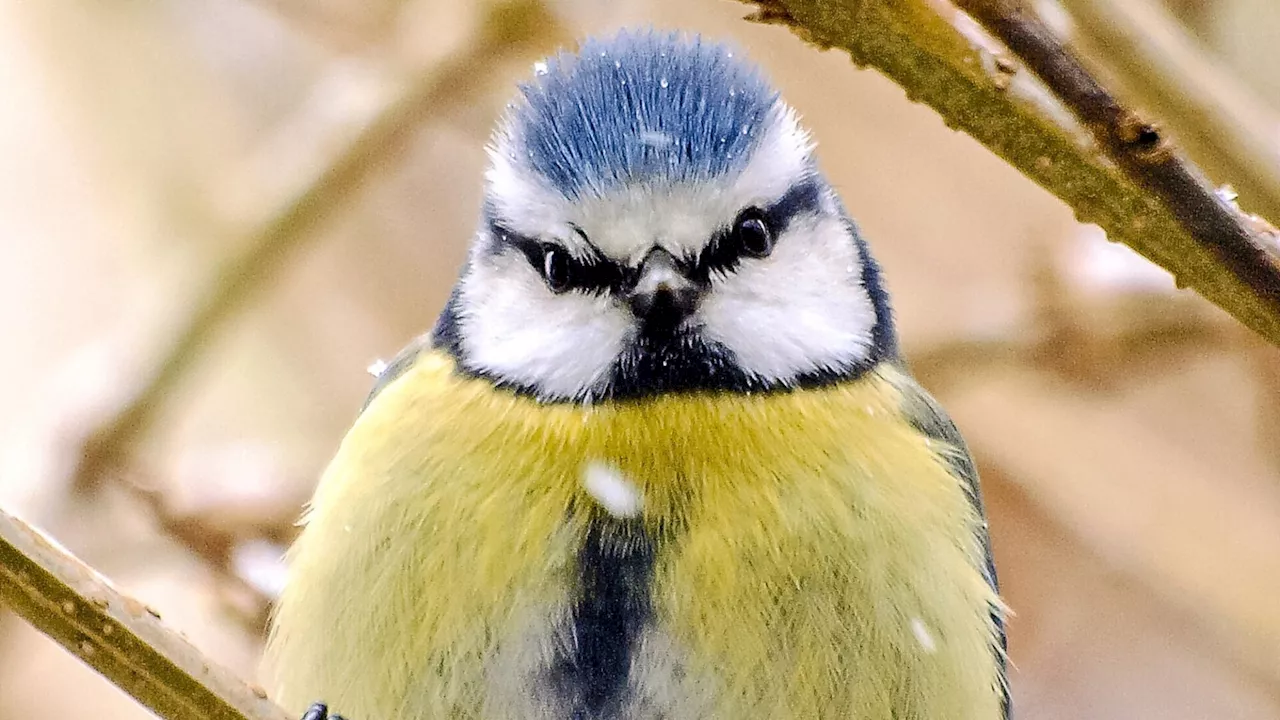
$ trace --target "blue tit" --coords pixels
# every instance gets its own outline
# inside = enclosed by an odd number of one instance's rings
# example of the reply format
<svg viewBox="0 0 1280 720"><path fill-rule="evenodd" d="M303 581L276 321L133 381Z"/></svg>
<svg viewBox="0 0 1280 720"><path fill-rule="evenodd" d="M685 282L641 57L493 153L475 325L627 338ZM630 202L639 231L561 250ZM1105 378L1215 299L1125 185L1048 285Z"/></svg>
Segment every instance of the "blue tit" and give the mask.
<svg viewBox="0 0 1280 720"><path fill-rule="evenodd" d="M881 273L836 193L817 167L810 137L761 72L728 46L675 34L641 30L595 40L539 64L492 137L481 218L467 261L436 326L390 363L320 481L290 558L289 579L275 612L268 650L276 698L296 711L317 700L355 720L754 720L995 720L1008 717L1003 618L975 467L955 426L903 367Z"/></svg>

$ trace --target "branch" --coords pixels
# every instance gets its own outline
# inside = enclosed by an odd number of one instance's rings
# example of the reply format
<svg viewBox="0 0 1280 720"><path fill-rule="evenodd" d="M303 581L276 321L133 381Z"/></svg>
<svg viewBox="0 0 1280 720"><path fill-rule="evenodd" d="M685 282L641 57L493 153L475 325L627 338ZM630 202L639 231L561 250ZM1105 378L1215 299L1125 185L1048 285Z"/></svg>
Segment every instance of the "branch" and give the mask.
<svg viewBox="0 0 1280 720"><path fill-rule="evenodd" d="M153 712L168 720L286 720L286 714L267 699L264 691L241 682L227 670L211 662L184 639L163 627L156 612L138 601L117 592L107 580L34 529L0 509L0 600Z"/></svg>
<svg viewBox="0 0 1280 720"><path fill-rule="evenodd" d="M281 517L269 527L267 523L257 522L248 527L239 523L227 527L227 523L217 524L208 512L185 513L175 511L168 499L155 483L143 484L132 477L117 476L115 483L147 508L160 530L202 562L215 577L225 600L235 596L239 601L231 608L249 631L259 635L265 628L273 600L238 574L233 567L233 554L239 544L254 539L281 540L289 535L286 529L292 529L294 516Z"/></svg>
<svg viewBox="0 0 1280 720"><path fill-rule="evenodd" d="M1186 151L1214 177L1230 180L1244 202L1268 218L1280 218L1280 119L1237 80L1221 68L1162 6L1149 0L1061 0L1076 24L1070 41L1080 48L1086 60L1094 60L1117 76L1125 94L1157 113Z"/></svg>
<svg viewBox="0 0 1280 720"><path fill-rule="evenodd" d="M171 392L227 324L243 310L255 294L272 284L321 223L337 213L374 170L398 154L421 122L438 116L475 92L492 74L489 69L542 45L558 25L540 0L514 0L493 6L484 18L478 36L463 43L463 52L440 63L367 126L295 196L290 198L244 241L232 244L245 249L226 260L213 275L203 298L192 307L155 367L125 396L106 422L89 435L72 484L78 488L92 487L104 469L116 465L148 431Z"/></svg>
<svg viewBox="0 0 1280 720"><path fill-rule="evenodd" d="M1102 145L1117 141L1130 150L1123 167L1157 165L1181 180L1189 201L1167 206L1162 195L1137 183L1091 147L1080 145L1073 128L1011 88L1010 76L1021 75L1016 65L1004 57L995 57L941 16L931 0L742 0L759 7L752 20L784 24L806 40L823 48L837 47L849 52L855 63L874 67L904 88L910 98L933 107L948 125L967 133L1073 208L1079 221L1099 224L1111 239L1121 241L1171 272L1180 286L1191 287L1274 344L1280 345L1280 265L1246 229L1231 207L1208 190L1206 184L1173 155L1165 141L1129 114L1108 118L1121 123ZM1061 98L1073 109L1080 96ZM1097 135L1097 129L1085 114L1086 126Z"/></svg>
<svg viewBox="0 0 1280 720"><path fill-rule="evenodd" d="M1267 250L1266 243L1247 226L1241 213L1215 191L1200 170L1182 158L1156 127L1125 106L1103 86L1071 55L1048 27L1019 0L956 0L956 4L983 24L1021 58L1089 128L1102 148L1128 175L1130 179L1158 198L1189 234L1252 291L1273 312L1280 314L1280 257Z"/></svg>

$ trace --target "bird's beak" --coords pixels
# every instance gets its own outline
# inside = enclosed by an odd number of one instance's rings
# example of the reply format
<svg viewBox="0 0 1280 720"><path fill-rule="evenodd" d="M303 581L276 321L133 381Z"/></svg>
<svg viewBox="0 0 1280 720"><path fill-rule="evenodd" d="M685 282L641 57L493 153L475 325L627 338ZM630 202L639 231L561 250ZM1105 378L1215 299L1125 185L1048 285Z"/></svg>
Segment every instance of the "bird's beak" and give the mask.
<svg viewBox="0 0 1280 720"><path fill-rule="evenodd" d="M673 329L695 310L701 294L701 288L681 272L675 259L669 252L661 248L654 248L641 263L638 279L628 298L632 312L647 326Z"/></svg>

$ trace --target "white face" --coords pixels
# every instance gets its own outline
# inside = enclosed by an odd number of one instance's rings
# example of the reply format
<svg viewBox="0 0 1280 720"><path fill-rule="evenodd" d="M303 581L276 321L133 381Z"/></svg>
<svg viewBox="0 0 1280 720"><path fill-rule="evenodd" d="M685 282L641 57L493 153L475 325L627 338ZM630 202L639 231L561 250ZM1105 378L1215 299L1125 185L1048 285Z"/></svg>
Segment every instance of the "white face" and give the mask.
<svg viewBox="0 0 1280 720"><path fill-rule="evenodd" d="M877 309L863 284L863 257L834 198L812 169L809 140L789 110L780 111L741 172L700 185L631 186L606 197L572 202L516 161L502 139L491 152L493 164L487 176L491 212L508 232L543 243L581 261L596 256L635 269L658 247L676 258L692 260L732 227L745 208L774 208L794 187L808 184L817 188L806 207L790 214L785 226L774 228L772 250L763 256L743 256L729 271L711 271L699 285L695 308L679 322L681 332L722 350L737 372L758 387L786 386L815 373L836 373L864 362L872 352ZM456 308L460 350L469 369L533 390L544 398L588 401L610 394L621 358L636 358L644 324L623 293L553 290L536 260L515 248L492 249L495 240L484 230L461 283ZM637 283L654 281L643 272Z"/></svg>

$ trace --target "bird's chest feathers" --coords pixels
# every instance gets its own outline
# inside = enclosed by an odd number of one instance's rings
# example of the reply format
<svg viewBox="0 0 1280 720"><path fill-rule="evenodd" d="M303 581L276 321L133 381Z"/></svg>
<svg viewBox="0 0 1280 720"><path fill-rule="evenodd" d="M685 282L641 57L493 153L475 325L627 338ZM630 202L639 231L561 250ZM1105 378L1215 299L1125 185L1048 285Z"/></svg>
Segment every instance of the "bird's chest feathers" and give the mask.
<svg viewBox="0 0 1280 720"><path fill-rule="evenodd" d="M874 507L901 502L928 507L932 498L953 502L962 495L935 448L900 415L897 390L877 375L829 388L768 395L692 394L593 406L548 405L493 389L488 383L454 377L446 359L429 357L421 361L411 376L387 389L356 426L347 444L363 447L361 483L388 499L414 495L416 508L475 524L498 518L513 543L551 542L562 527L579 525L597 516L627 521L664 542L684 543L710 531L730 541L763 525L776 537L789 537L818 527L835 534L856 530L847 524L875 522ZM903 523L922 511L906 512Z"/></svg>
<svg viewBox="0 0 1280 720"><path fill-rule="evenodd" d="M367 555L393 573L437 589L410 598L417 624L397 642L409 656L434 658L426 665L453 668L430 690L432 698L484 694L491 717L522 716L531 697L544 698L550 717L567 707L583 709L582 717L614 716L610 703L652 708L653 717L733 716L731 707L774 708L769 717L821 717L818 709L839 702L855 711L849 717L882 717L907 694L962 704L964 665L972 667L969 684L983 687L990 658L987 602L994 600L977 570L976 515L940 453L900 415L895 387L877 376L824 389L772 395L689 395L591 407L540 404L454 375L447 360L431 357L381 394L357 424L330 473L320 492L347 493L345 501L316 503L327 508L378 506L380 511L344 519L353 536L370 537ZM478 691L465 668L489 678Z"/></svg>

